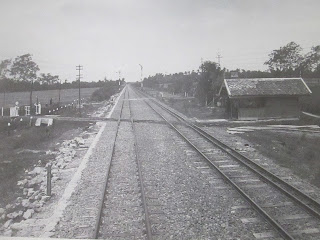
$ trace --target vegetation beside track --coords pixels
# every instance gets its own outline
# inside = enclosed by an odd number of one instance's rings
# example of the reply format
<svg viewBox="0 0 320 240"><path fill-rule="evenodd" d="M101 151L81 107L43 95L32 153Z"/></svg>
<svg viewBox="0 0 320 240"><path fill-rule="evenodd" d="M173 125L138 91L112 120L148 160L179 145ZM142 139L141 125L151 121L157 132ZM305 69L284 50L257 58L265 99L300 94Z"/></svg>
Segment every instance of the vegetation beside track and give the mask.
<svg viewBox="0 0 320 240"><path fill-rule="evenodd" d="M124 86L119 86L117 82L109 82L105 84L106 85L102 87L98 89L97 89L92 93L91 97L91 101L97 102L107 100L109 100L111 96L119 92L123 87Z"/></svg>
<svg viewBox="0 0 320 240"><path fill-rule="evenodd" d="M268 131L258 131L250 132L241 135L241 137L254 144L257 151L270 158L275 160L281 166L291 169L294 173L302 178L307 180L318 187L320 187L320 163L319 161L320 151L319 147L320 143L320 134L315 132L315 134L303 132L290 132Z"/></svg>
<svg viewBox="0 0 320 240"><path fill-rule="evenodd" d="M34 167L34 165L43 166L53 157L51 154L46 154L46 151L51 150L55 150L56 144L59 140L63 140L71 138L78 132L81 131L89 126L89 122L55 121L53 127L30 127L28 121L26 121L13 123L11 128L10 135L8 135L8 131L7 120L1 118L0 123L0 196L0 207L5 207L6 204L10 203L15 199L22 194L22 190L16 185L18 180L22 178L26 169L30 169Z"/></svg>

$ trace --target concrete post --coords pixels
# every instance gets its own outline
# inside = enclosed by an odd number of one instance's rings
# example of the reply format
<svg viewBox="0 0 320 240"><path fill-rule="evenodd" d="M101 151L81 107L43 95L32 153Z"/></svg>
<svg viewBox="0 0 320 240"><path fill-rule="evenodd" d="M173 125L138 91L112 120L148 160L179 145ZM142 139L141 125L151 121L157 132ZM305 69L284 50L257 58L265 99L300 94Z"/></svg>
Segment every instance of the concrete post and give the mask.
<svg viewBox="0 0 320 240"><path fill-rule="evenodd" d="M50 163L47 167L47 194L46 192L47 196L51 196L51 167Z"/></svg>

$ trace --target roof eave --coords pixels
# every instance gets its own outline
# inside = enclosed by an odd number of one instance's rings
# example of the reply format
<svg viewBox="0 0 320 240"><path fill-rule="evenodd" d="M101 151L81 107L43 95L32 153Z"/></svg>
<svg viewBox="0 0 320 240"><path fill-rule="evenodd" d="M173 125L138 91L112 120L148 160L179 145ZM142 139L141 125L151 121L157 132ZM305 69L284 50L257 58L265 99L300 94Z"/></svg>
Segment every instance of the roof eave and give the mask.
<svg viewBox="0 0 320 240"><path fill-rule="evenodd" d="M228 95L229 98L234 98L232 99L239 98L255 98L262 97L266 98L279 97L296 97L309 96L312 94L310 93L306 94L302 94L286 95L235 95L237 96L232 95Z"/></svg>

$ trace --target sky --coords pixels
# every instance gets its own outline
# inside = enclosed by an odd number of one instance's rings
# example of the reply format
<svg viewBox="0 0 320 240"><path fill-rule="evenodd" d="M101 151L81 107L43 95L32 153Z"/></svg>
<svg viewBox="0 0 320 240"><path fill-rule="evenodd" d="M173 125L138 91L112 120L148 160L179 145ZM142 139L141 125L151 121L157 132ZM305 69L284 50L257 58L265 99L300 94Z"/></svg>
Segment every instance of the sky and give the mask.
<svg viewBox="0 0 320 240"><path fill-rule="evenodd" d="M34 60L39 66L41 73L49 73L60 76L61 80L75 81L77 76L76 65L83 65L83 81L95 81L105 79L119 79L119 73L128 81L139 81L141 74L140 63L143 67L143 77L160 73L165 74L197 70L203 60L218 61L217 54L221 55L221 66L230 69L264 70L268 68L263 64L267 59L270 52L293 41L301 45L305 52L310 51L312 46L320 45L320 0L156 0L9 0L0 0L0 60L11 58L27 53L32 54Z"/></svg>

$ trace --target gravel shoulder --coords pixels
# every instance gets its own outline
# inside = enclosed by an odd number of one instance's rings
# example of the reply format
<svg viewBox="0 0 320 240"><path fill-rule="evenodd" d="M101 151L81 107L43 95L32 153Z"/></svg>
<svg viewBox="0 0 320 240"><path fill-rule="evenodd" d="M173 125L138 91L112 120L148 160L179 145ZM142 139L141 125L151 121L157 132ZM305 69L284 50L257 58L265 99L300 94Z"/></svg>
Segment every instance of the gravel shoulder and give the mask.
<svg viewBox="0 0 320 240"><path fill-rule="evenodd" d="M93 238L99 211L99 204L102 198L104 190L104 186L107 176L106 170L109 166L112 155L113 146L116 135L117 123L115 122L109 122L104 125L99 141L89 157L88 156L87 166L84 168L76 187L68 202L67 206L63 213L61 219L55 229L51 229L54 233L54 237L77 238Z"/></svg>

